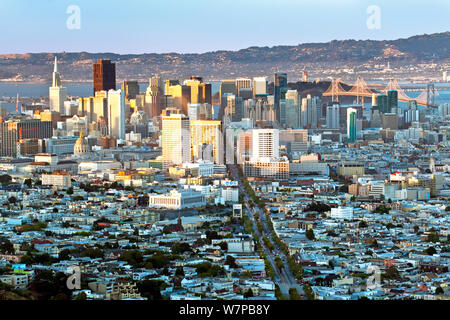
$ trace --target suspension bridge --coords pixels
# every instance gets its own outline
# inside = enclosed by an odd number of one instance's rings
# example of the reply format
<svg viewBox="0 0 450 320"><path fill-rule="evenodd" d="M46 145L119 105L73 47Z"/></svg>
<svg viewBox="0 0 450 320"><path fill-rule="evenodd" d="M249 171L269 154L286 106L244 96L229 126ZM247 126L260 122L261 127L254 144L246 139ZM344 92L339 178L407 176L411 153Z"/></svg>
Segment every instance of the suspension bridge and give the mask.
<svg viewBox="0 0 450 320"><path fill-rule="evenodd" d="M418 105L435 108L439 107L435 103L435 97L439 95L438 90L433 83L427 85L426 89L416 98L412 98L407 95L405 91L398 83L397 79L390 79L389 83L384 89L378 90L369 86L362 77L358 77L354 85L347 85L351 87L350 90L345 90L342 86L342 84L346 84L339 78L333 79L330 86L322 95L325 96L331 96L333 101L339 101L339 96L353 96L357 97L357 103L364 105L364 98L369 97L376 97L381 94L386 94L390 90L396 90L398 93L398 100L401 101L408 102L412 100L416 101Z"/></svg>

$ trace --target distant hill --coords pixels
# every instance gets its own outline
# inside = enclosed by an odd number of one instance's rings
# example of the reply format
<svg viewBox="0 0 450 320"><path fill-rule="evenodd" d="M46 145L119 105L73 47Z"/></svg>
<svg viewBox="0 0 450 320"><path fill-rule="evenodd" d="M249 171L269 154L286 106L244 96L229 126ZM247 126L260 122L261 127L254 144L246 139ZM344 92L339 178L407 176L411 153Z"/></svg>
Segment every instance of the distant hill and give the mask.
<svg viewBox="0 0 450 320"><path fill-rule="evenodd" d="M43 53L9 54L0 55L0 79L13 79L25 81L50 81L54 56L58 57L62 78L66 81L87 81L92 79L92 65L97 59L104 58L113 60L116 64L118 82L123 78L139 80L146 80L158 70L163 78L183 78L192 75L199 75L207 79L223 79L228 77L270 75L277 71L286 72L290 75L299 75L301 70L305 69L310 70L316 68L336 68L344 66L358 66L387 63L388 60L392 65L411 65L423 63L450 63L450 32L444 32L430 35L420 35L407 38L389 41L355 40L336 40L326 43L306 43L295 46L251 47L237 51L218 51L199 54L180 54L176 53L156 54L133 54L95 53L80 52L72 53Z"/></svg>

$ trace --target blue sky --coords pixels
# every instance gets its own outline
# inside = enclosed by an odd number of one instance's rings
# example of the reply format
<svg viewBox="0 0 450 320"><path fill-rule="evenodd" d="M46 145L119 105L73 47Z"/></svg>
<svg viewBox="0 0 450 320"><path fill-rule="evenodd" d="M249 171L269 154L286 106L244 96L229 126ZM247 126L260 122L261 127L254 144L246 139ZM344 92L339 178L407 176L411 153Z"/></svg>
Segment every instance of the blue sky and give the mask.
<svg viewBox="0 0 450 320"><path fill-rule="evenodd" d="M418 34L450 31L450 0L444 0L299 0L125 0L1 0L0 7L1 53L50 52L74 51L129 53L163 53L167 52L196 53L220 50L235 50L255 46L294 45L309 42L325 42L336 39L372 39L377 40L403 38ZM365 10L371 5L378 5L381 11L381 29L370 29L365 25L369 15ZM70 30L65 26L69 16L66 12L69 5L77 5L80 9L80 29Z"/></svg>

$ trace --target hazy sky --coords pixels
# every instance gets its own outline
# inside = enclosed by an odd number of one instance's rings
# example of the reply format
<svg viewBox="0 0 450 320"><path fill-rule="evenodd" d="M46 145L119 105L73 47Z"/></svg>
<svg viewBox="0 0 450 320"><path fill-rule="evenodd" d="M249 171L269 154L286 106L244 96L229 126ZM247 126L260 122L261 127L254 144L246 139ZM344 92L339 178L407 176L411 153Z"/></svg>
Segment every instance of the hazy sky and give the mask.
<svg viewBox="0 0 450 320"><path fill-rule="evenodd" d="M295 45L307 42L325 42L336 39L372 39L377 40L401 38L419 34L450 31L450 0L444 0L309 0L0 0L0 53L7 53L79 51L96 52L137 53L165 52L196 53L220 50L236 50L253 46ZM366 11L371 4L380 7L380 29L368 29L366 22L370 15ZM65 12L71 4L80 7L80 29L68 29L67 24L70 14Z"/></svg>

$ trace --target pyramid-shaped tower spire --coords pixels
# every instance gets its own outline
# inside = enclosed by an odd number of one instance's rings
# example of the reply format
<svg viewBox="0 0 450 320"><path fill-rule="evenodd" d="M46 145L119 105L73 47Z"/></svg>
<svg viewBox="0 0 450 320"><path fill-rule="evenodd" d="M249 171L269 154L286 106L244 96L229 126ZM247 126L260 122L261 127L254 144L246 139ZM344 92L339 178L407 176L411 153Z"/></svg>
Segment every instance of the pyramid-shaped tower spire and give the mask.
<svg viewBox="0 0 450 320"><path fill-rule="evenodd" d="M58 72L57 58L55 55L54 67L54 71L55 73Z"/></svg>
<svg viewBox="0 0 450 320"><path fill-rule="evenodd" d="M52 82L52 87L61 87L61 84L60 75L58 71L57 57L55 55L54 68L54 69L52 77L53 81Z"/></svg>

